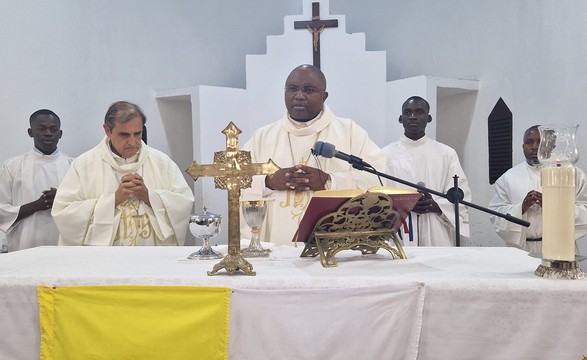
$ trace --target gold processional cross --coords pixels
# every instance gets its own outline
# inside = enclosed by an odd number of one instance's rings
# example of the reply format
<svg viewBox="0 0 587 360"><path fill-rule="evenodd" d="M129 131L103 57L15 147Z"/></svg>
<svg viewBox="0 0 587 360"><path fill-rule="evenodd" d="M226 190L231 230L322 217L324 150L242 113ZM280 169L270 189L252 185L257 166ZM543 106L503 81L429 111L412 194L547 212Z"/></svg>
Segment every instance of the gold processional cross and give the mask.
<svg viewBox="0 0 587 360"><path fill-rule="evenodd" d="M294 22L294 29L308 29L312 33L313 47L313 65L320 68L320 35L325 28L330 27L338 27L338 19L328 20L321 20L319 13L319 3L315 1L312 5L312 21L298 21Z"/></svg>
<svg viewBox="0 0 587 360"><path fill-rule="evenodd" d="M255 275L252 265L240 254L240 227L239 206L241 189L251 187L252 175L270 175L280 169L270 158L266 163L251 163L251 155L249 151L239 150L238 145L238 136L242 131L231 121L228 126L221 132L226 135L226 150L215 152L213 164L207 165L198 165L195 160L186 171L195 181L202 176L214 176L215 188L220 189L226 189L228 193L228 253L222 261L214 266L212 271L207 275L214 275L224 267L229 275L240 269L248 275Z"/></svg>

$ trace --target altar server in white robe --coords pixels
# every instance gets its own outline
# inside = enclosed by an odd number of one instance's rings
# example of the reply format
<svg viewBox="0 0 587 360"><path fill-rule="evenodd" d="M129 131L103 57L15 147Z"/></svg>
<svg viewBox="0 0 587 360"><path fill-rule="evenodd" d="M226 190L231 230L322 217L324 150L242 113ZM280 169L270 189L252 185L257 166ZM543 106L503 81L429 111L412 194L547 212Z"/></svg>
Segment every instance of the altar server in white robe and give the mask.
<svg viewBox="0 0 587 360"><path fill-rule="evenodd" d="M52 110L42 109L33 113L30 117L30 127L27 132L34 142L34 148L28 152L12 158L6 161L0 175L0 229L6 233L8 251L12 251L44 245L57 245L59 233L51 215L51 209L55 195L56 189L70 166L71 158L59 151L57 146L62 134L60 119Z"/></svg>
<svg viewBox="0 0 587 360"><path fill-rule="evenodd" d="M146 118L143 112L137 105L123 101L112 103L106 114L103 127L107 135L97 146L75 159L57 191L52 212L60 233L59 245L183 245L186 237L189 220L194 200L193 194L177 165L166 155L142 142L142 134Z"/></svg>
<svg viewBox="0 0 587 360"><path fill-rule="evenodd" d="M497 179L493 186L494 193L488 207L495 211L521 218L530 222L530 226L526 227L510 222L503 218L491 215L490 218L499 236L505 241L507 246L516 247L538 255L542 254L542 196L540 163L537 156L540 139L538 125L534 125L525 131L522 145L525 161L510 169ZM578 239L587 234L587 179L584 172L576 166L575 238Z"/></svg>
<svg viewBox="0 0 587 360"><path fill-rule="evenodd" d="M471 202L471 194L467 179L454 149L428 137L425 132L426 127L432 120L429 103L424 99L418 96L412 96L403 103L399 122L404 126L404 135L397 141L385 146L383 150L387 156L387 170L390 175L427 188L442 193L447 193L454 185L454 175L458 176L458 186L463 192L463 200ZM412 211L407 233L403 234L403 242L405 246L456 246L454 204L442 197L428 193L423 193L422 197ZM459 229L461 242L469 237L469 220L467 206L459 205ZM389 181L389 186L407 187L399 183Z"/></svg>
<svg viewBox="0 0 587 360"><path fill-rule="evenodd" d="M251 151L253 162L265 162L271 158L281 169L270 176L254 176L252 188L242 190L243 198L268 200L268 208L266 222L261 231L261 239L278 244L293 245L292 240L314 191L329 189L366 189L371 186L379 184L377 176L354 169L348 162L334 158L314 158L310 152L317 140L334 144L337 150L359 157L380 171L385 168L385 156L374 142L369 139L367 132L352 120L338 117L323 103L328 97L325 77L320 69L311 65L302 65L295 68L288 77L285 84L285 104L288 112L282 119L257 130L242 149ZM250 239L250 230L241 219L241 237Z"/></svg>

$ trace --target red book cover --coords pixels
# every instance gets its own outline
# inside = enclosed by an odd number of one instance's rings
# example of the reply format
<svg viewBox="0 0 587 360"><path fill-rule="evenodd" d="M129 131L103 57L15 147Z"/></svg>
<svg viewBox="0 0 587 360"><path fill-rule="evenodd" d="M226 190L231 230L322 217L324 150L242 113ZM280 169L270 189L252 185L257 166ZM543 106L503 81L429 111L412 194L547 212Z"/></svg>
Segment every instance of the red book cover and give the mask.
<svg viewBox="0 0 587 360"><path fill-rule="evenodd" d="M316 192L312 198L296 232L293 237L292 241L306 242L308 241L317 222L324 216L337 211L339 207L352 198L361 194L363 192L351 190L352 191L324 191ZM394 229L398 229L422 195L419 192L400 189L385 187L374 187L369 189L370 192L381 192L391 197L394 209L398 212L400 218L394 226ZM328 196L330 192L333 196Z"/></svg>

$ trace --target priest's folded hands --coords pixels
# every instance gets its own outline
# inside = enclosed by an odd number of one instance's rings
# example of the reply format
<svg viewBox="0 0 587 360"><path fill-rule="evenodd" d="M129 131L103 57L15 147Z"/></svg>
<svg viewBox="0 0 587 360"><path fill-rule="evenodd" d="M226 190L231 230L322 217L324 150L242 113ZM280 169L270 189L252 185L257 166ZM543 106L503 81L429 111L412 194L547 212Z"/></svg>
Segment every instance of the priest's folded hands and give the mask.
<svg viewBox="0 0 587 360"><path fill-rule="evenodd" d="M118 188L115 193L115 205L118 205L127 200L128 196L134 196L139 200L150 206L149 195L148 189L144 183L143 178L139 174L135 173L130 173L125 175L121 178L121 182Z"/></svg>
<svg viewBox="0 0 587 360"><path fill-rule="evenodd" d="M311 191L325 190L327 181L330 179L330 175L319 169L303 165L298 165L288 168L283 168L279 170L272 175L266 177L265 183L268 189L282 191Z"/></svg>

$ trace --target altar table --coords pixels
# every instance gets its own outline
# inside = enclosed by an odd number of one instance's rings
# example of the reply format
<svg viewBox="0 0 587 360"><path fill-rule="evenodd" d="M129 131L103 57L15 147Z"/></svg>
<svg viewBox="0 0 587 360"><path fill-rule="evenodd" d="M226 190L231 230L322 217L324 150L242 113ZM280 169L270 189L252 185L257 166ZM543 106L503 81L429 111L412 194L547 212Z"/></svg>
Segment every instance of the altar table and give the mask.
<svg viewBox="0 0 587 360"><path fill-rule="evenodd" d="M269 259L249 259L258 275L228 275L222 270L215 277L206 274L218 260L200 261L182 260L199 247L40 247L0 255L0 360L38 359L40 342L37 285L60 286L122 284L156 285L220 286L237 290L252 298L285 291L316 293L326 290L401 288L420 284L423 290L420 324L403 324L416 338L415 346L404 353L402 358L433 359L561 359L578 360L587 355L587 280L550 280L535 276L534 271L541 261L518 249L502 247L476 247L442 248L437 247L405 248L408 259L392 260L389 253L381 251L374 255L362 255L358 252L344 251L337 256L338 268L322 268L319 258L299 258L302 247L275 247ZM251 339L237 335L233 326L242 326L241 319L231 313L229 359L248 359L254 346L240 343ZM292 354L300 354L287 339L261 338L259 346L274 342L273 346L281 346L282 359L295 358ZM316 340L307 346L318 354L328 354L328 349L321 349L320 335L309 325L306 333ZM280 321L289 321L285 317L267 318L260 317L256 319L267 328L283 326ZM366 346L363 359L398 359L393 353L374 354ZM231 311L247 312L234 297ZM322 314L326 320L339 319L341 314ZM341 347L351 340L341 335ZM317 301L329 301L326 291L323 299ZM379 333L367 333L377 338Z"/></svg>

